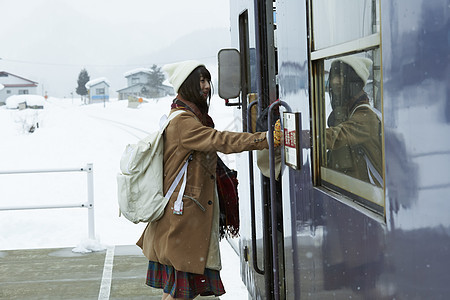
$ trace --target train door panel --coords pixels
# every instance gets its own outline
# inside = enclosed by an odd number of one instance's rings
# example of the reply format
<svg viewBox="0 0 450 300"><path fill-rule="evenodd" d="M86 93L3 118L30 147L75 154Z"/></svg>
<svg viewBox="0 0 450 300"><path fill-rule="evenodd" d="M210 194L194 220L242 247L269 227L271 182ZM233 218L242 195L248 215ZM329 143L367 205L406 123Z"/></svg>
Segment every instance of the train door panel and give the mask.
<svg viewBox="0 0 450 300"><path fill-rule="evenodd" d="M284 281L283 271L284 261L281 216L276 236L282 242L276 245L276 249L281 255L273 256L271 211L278 208L272 208L271 204L269 179L260 172L257 163L257 152L248 154L240 155L240 168L247 168L246 172L248 177L241 181L251 185L247 187L242 187L242 191L249 196L250 203L241 204L241 211L243 216L251 216L252 222L241 226L245 229L241 231L241 269L244 280L253 299L275 299L284 298ZM250 3L232 3L231 10L233 16L237 16L237 28L231 30L237 34L236 44L241 56L241 93L243 130L254 131L255 118L262 114L263 110L278 99L276 81L277 62L274 35L274 1L253 1ZM245 110L252 99L257 101L254 107L256 114ZM273 270L274 263L280 266L280 270ZM247 116L253 116L253 122L247 122Z"/></svg>
<svg viewBox="0 0 450 300"><path fill-rule="evenodd" d="M266 246L271 244L268 235L269 229L266 223L269 212L264 200L267 196L264 179L258 170L256 152L237 154L237 168L239 172L239 186L241 221L240 238L241 276L249 292L249 296L253 299L269 299L272 288L271 278L270 249ZM240 98L242 105L242 110L238 111L240 124L243 131L254 131L257 116L261 108L259 73L260 69L257 36L257 29L255 23L255 7L253 1L230 2L232 21L231 34L234 39L232 43L234 48L239 49L241 69ZM251 112L246 110L251 101L255 101ZM248 115L251 120L246 119Z"/></svg>

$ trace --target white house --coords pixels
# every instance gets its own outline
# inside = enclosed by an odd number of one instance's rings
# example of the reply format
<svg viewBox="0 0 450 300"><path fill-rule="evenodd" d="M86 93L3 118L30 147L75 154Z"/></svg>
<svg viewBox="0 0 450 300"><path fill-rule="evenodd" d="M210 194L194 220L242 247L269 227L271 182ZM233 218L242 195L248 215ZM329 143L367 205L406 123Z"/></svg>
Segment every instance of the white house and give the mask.
<svg viewBox="0 0 450 300"><path fill-rule="evenodd" d="M102 102L109 101L109 90L110 84L109 82L106 78L103 77L88 81L85 85L85 86L88 90L89 99L89 103L97 103Z"/></svg>
<svg viewBox="0 0 450 300"><path fill-rule="evenodd" d="M149 76L151 73L151 69L145 68L138 68L133 70L132 70L125 73L124 76L127 80L127 87L117 91L119 94L119 100L124 100L131 96L139 98L140 97L152 97L156 98L174 94L173 88L165 85L159 88L152 88L148 86Z"/></svg>
<svg viewBox="0 0 450 300"><path fill-rule="evenodd" d="M0 86L3 86L3 89L0 88L0 105L5 105L6 99L10 96L14 95L18 95L37 94L37 89L38 83L22 77L4 71L0 71Z"/></svg>

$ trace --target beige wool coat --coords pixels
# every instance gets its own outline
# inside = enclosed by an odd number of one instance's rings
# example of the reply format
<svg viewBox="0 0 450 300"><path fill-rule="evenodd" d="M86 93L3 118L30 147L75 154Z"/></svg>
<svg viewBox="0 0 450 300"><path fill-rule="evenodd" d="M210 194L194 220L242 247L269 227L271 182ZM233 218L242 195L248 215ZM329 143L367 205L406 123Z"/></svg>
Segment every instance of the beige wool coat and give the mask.
<svg viewBox="0 0 450 300"><path fill-rule="evenodd" d="M181 182L175 190L166 207L163 217L159 220L148 224L137 244L142 248L144 254L149 260L172 266L177 270L192 273L203 274L206 264L210 242L213 214L214 200L216 175L217 151L227 154L251 150L258 150L268 148L266 133L245 133L218 131L210 127L204 126L192 112L187 111L172 120L166 129L164 136L164 193L166 193L185 161L192 155L192 159L189 163L187 173L187 183L183 199L184 209L182 216L173 213L174 202L177 198Z"/></svg>
<svg viewBox="0 0 450 300"><path fill-rule="evenodd" d="M381 127L381 121L373 111L368 106L368 101L356 106L350 114L349 119L334 127L326 128L326 141L327 149L331 150L330 155L330 167L358 179L369 182L369 174L365 159L361 153L361 149L365 153L380 175L382 172Z"/></svg>

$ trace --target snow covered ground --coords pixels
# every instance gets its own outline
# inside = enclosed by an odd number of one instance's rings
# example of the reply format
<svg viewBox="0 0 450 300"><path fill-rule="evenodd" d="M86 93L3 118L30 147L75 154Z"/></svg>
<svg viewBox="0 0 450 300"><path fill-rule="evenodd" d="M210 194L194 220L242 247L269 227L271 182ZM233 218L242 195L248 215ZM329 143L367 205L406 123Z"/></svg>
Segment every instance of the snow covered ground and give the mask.
<svg viewBox="0 0 450 300"><path fill-rule="evenodd" d="M172 96L156 100L150 99L138 109L127 108L127 101L112 101L104 104L82 105L79 99L69 99L49 98L45 103L45 108L40 110L14 110L0 107L0 171L17 170L76 168L83 167L88 163L93 163L94 173L95 230L97 243L103 246L112 245L130 245L135 244L146 224L133 224L124 218L118 216L118 209L116 193L116 176L121 155L127 143L132 143L145 136L146 132L156 130L161 116L169 112ZM65 209L26 210L0 211L0 250L46 248L83 246L88 236L87 209L81 208ZM87 202L87 187L86 172L52 173L0 175L0 207L67 204ZM227 293L222 299L246 299L246 290L240 279L238 258L227 242L222 242L223 279ZM210 113L219 130L235 130L232 125L233 109L225 107L222 100L215 95L212 100ZM231 156L227 161L231 167L234 163ZM34 133L29 132L34 125Z"/></svg>

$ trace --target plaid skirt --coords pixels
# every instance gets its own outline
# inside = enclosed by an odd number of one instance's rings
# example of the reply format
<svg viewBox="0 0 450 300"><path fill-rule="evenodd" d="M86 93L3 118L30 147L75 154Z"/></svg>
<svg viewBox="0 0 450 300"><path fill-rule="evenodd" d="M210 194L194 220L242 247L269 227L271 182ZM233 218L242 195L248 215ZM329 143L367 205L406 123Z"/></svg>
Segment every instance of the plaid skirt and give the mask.
<svg viewBox="0 0 450 300"><path fill-rule="evenodd" d="M219 296L225 293L224 287L220 277L220 272L215 270L206 269L203 275L179 271L175 270L175 268L171 266L163 265L157 262L149 261L146 283L148 285L155 288L162 288L164 292L169 294L174 298L192 299L199 295L204 296L214 295Z"/></svg>

